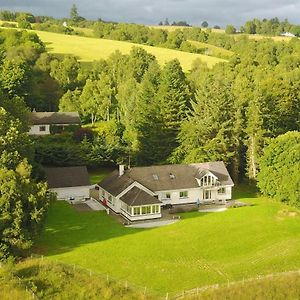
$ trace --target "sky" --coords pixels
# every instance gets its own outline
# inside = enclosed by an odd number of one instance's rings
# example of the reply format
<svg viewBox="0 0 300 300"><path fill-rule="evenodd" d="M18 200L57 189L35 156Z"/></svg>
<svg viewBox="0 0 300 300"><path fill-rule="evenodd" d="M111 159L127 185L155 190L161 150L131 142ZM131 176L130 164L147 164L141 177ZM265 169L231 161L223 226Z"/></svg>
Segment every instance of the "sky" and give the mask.
<svg viewBox="0 0 300 300"><path fill-rule="evenodd" d="M35 15L45 15L59 18L68 17L72 4L76 4L79 15L89 19L96 19L100 18L104 20L111 21L139 23L148 25L155 24L168 18L170 22L183 20L193 25L200 25L205 19L211 26L218 25L223 27L229 24L239 26L245 23L245 21L255 18L268 18L277 17L282 20L286 18L292 23L300 24L299 16L300 6L300 0L249 0L247 1L239 0L137 0L33 0L0 0L0 10L6 9L16 11L25 11L33 13Z"/></svg>

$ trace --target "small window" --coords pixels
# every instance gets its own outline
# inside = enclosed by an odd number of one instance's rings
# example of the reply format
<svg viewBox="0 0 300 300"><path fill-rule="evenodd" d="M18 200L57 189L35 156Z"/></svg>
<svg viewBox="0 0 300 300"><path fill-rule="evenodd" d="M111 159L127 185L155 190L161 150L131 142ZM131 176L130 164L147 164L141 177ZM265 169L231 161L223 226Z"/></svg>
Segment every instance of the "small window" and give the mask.
<svg viewBox="0 0 300 300"><path fill-rule="evenodd" d="M108 198L108 202L112 204L113 204L113 200L111 195L109 195Z"/></svg>
<svg viewBox="0 0 300 300"><path fill-rule="evenodd" d="M46 130L46 126L39 126L39 131L41 132L45 132Z"/></svg>
<svg viewBox="0 0 300 300"><path fill-rule="evenodd" d="M151 212L151 206L147 206L146 208L147 214L150 214Z"/></svg>
<svg viewBox="0 0 300 300"><path fill-rule="evenodd" d="M148 207L144 206L140 208L142 208L142 212L143 216L145 214L147 214L147 208Z"/></svg>
<svg viewBox="0 0 300 300"><path fill-rule="evenodd" d="M180 198L187 198L188 196L188 191L181 191L180 194Z"/></svg>
<svg viewBox="0 0 300 300"><path fill-rule="evenodd" d="M171 199L171 193L170 192L166 192L164 195L164 199Z"/></svg>
<svg viewBox="0 0 300 300"><path fill-rule="evenodd" d="M219 189L218 190L218 194L225 194L225 192L226 192L224 187L223 187Z"/></svg>

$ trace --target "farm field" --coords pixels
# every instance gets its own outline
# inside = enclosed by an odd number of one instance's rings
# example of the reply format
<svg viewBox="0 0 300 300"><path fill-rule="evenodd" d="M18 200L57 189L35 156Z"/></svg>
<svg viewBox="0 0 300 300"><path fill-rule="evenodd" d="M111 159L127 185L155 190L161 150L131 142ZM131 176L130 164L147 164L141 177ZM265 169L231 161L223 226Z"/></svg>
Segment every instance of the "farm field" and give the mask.
<svg viewBox="0 0 300 300"><path fill-rule="evenodd" d="M217 283L225 283L250 278L255 276L300 269L300 212L284 205L262 197L257 197L244 186L244 190L239 189L234 197L254 205L241 208L235 208L219 213L202 213L194 212L181 214L182 219L177 223L163 227L150 229L141 229L127 228L120 224L113 218L102 212L77 212L69 204L62 202L57 202L52 205L47 220L45 229L38 241L35 249L37 253L46 255L49 259L77 265L122 280L127 280L134 284L162 294L168 293L175 294L185 290Z"/></svg>
<svg viewBox="0 0 300 300"><path fill-rule="evenodd" d="M190 43L195 46L201 49L202 48L207 49L210 53L210 55L218 57L219 56L228 57L232 57L230 56L234 55L234 52L223 48L219 47L206 43L195 41L189 40Z"/></svg>
<svg viewBox="0 0 300 300"><path fill-rule="evenodd" d="M160 29L168 31L174 31L178 29L184 30L185 29L192 28L193 26L192 27L182 26L169 26L161 25L163 26L157 25L151 25L147 27L149 27L155 29ZM225 33L225 30L223 29L208 28L213 32L220 33ZM209 29L207 28L201 28L201 30L205 31ZM195 26L198 27L199 29L199 26Z"/></svg>
<svg viewBox="0 0 300 300"><path fill-rule="evenodd" d="M133 47L141 47L155 56L160 64L163 64L175 58L177 58L180 62L184 71L189 71L194 60L198 58L207 63L208 67L212 67L217 63L227 61L222 59L204 55L185 52L164 48L154 47L119 41L84 37L78 36L66 35L42 31L35 31L47 46L50 52L60 54L71 54L77 56L81 61L88 62L95 60L104 59L108 58L113 53L117 50L121 51L124 54L128 54Z"/></svg>

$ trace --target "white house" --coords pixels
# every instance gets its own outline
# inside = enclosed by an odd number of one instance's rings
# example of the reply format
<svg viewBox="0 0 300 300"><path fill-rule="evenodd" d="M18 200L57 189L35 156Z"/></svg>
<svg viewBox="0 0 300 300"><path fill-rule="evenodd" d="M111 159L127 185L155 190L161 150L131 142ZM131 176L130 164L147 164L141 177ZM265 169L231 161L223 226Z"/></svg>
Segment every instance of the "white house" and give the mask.
<svg viewBox="0 0 300 300"><path fill-rule="evenodd" d="M121 214L131 221L159 218L161 217L161 206L168 205L179 205L201 203L199 204L214 203L224 203L231 198L231 191L234 184L223 162L215 162L192 164L151 166L147 167L136 167L125 170L124 166L120 166L118 171L114 171L110 175L95 186L95 189L91 190L90 195L109 207L115 212Z"/></svg>
<svg viewBox="0 0 300 300"><path fill-rule="evenodd" d="M78 112L37 112L33 111L35 112L31 112L29 116L31 125L29 132L30 135L48 135L51 133L50 126L55 126L58 131L63 130L66 126L75 125L80 125L81 121Z"/></svg>
<svg viewBox="0 0 300 300"><path fill-rule="evenodd" d="M296 37L293 33L289 32L284 32L280 34L281 36L290 37Z"/></svg>
<svg viewBox="0 0 300 300"><path fill-rule="evenodd" d="M89 177L86 166L76 166L74 167L53 167L45 168L46 178L48 185L49 190L57 194L58 199L79 199L89 198L89 191L91 187Z"/></svg>

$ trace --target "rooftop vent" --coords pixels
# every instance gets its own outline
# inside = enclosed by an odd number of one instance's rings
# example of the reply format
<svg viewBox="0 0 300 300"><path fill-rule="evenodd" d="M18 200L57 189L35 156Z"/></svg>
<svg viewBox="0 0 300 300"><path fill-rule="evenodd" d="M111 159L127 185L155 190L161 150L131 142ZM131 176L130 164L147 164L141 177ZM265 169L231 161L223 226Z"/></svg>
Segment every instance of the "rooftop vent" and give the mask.
<svg viewBox="0 0 300 300"><path fill-rule="evenodd" d="M154 180L159 180L159 178L157 174L152 174Z"/></svg>
<svg viewBox="0 0 300 300"><path fill-rule="evenodd" d="M170 173L169 175L170 179L175 179L175 174Z"/></svg>

